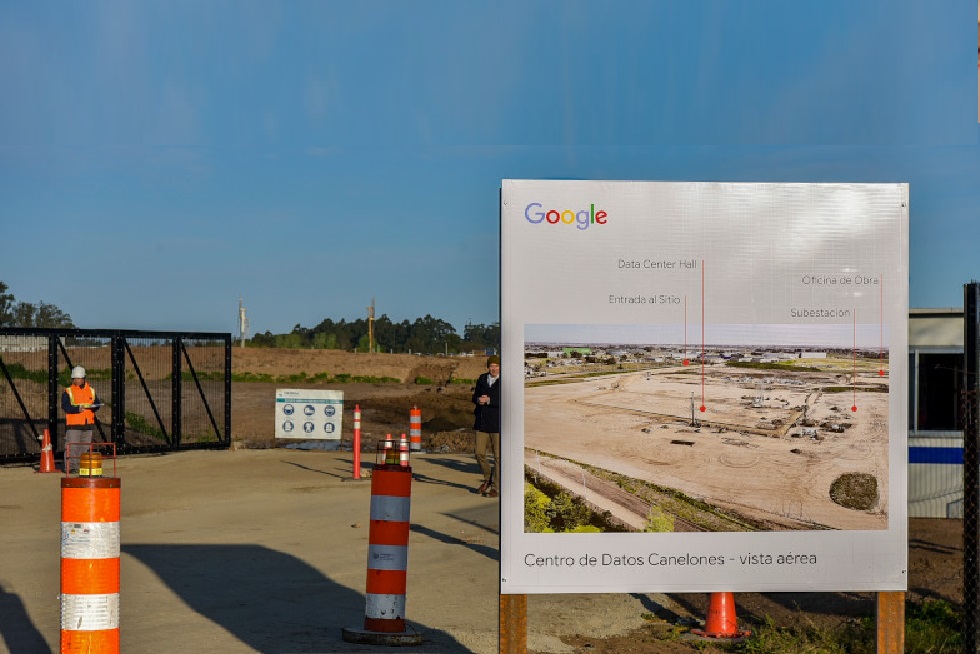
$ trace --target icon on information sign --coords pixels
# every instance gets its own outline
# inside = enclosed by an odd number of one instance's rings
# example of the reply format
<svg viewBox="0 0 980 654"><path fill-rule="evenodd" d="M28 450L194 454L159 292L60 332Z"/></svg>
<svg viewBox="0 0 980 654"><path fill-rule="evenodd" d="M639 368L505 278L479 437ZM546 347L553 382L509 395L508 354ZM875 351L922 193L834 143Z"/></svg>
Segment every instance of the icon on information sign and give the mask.
<svg viewBox="0 0 980 654"><path fill-rule="evenodd" d="M310 422L305 422L303 426L304 431L307 433L311 433L315 430L315 426L314 423Z"/></svg>
<svg viewBox="0 0 980 654"><path fill-rule="evenodd" d="M324 409L324 413L327 417L331 417L335 415L336 411L335 407L332 405L326 405Z"/></svg>
<svg viewBox="0 0 980 654"><path fill-rule="evenodd" d="M309 404L304 407L304 411L305 415L310 416L314 414L315 413L315 409L311 404L310 406Z"/></svg>
<svg viewBox="0 0 980 654"><path fill-rule="evenodd" d="M288 420L284 422L282 426L284 431L289 432L290 432L294 429L294 425L293 421L289 420Z"/></svg>
<svg viewBox="0 0 980 654"><path fill-rule="evenodd" d="M329 422L324 424L324 431L329 434L334 432L335 428L334 424Z"/></svg>
<svg viewBox="0 0 980 654"><path fill-rule="evenodd" d="M283 407L283 413L288 416L293 414L295 410L294 406L291 404L285 404Z"/></svg>

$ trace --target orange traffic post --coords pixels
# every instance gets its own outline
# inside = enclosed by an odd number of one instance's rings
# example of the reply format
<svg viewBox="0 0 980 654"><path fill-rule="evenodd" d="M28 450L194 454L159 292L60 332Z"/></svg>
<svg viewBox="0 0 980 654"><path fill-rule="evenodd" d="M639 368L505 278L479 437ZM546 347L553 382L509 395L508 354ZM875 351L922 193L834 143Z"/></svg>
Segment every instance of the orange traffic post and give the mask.
<svg viewBox="0 0 980 654"><path fill-rule="evenodd" d="M406 440L406 435L402 433L399 442L399 465L405 467L409 466L409 443L407 438Z"/></svg>
<svg viewBox="0 0 980 654"><path fill-rule="evenodd" d="M58 472L55 464L52 446L50 440L50 434L49 429L44 429L42 439L39 468L36 472L41 473L49 473Z"/></svg>
<svg viewBox="0 0 980 654"><path fill-rule="evenodd" d="M732 642L746 638L751 635L751 631L742 630L738 629L733 593L729 592L712 592L710 598L708 614L704 629L692 629L691 634L702 639L717 640L721 639Z"/></svg>
<svg viewBox="0 0 980 654"><path fill-rule="evenodd" d="M381 645L420 645L423 639L420 632L406 630L406 590L412 473L410 466L400 464L401 453L393 447L385 447L383 462L375 464L372 473L369 541L367 565L365 617L363 629L343 628L342 635L345 642ZM407 444L403 435L402 441L407 457Z"/></svg>
<svg viewBox="0 0 980 654"><path fill-rule="evenodd" d="M353 455L353 470L351 476L342 478L341 481L346 482L359 482L368 479L362 473L361 429L361 412L359 403L354 410L354 428L352 449ZM386 438L386 443L385 447L391 447L391 436L389 433Z"/></svg>
<svg viewBox="0 0 980 654"><path fill-rule="evenodd" d="M353 453L353 479L361 479L361 414L359 404L355 405L354 418Z"/></svg>
<svg viewBox="0 0 980 654"><path fill-rule="evenodd" d="M61 654L118 654L120 650L119 615L120 589L120 478L102 476L102 455L96 452L81 454L80 476L63 476L61 483Z"/></svg>
<svg viewBox="0 0 980 654"><path fill-rule="evenodd" d="M421 451L421 410L416 406L413 407L410 411L410 436L411 452Z"/></svg>

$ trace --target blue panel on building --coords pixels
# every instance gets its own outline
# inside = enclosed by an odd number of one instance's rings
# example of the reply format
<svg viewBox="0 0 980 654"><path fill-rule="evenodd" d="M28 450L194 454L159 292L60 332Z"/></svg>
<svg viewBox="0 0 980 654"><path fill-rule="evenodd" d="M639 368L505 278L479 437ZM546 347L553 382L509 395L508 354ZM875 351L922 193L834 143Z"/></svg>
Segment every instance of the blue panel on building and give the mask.
<svg viewBox="0 0 980 654"><path fill-rule="evenodd" d="M909 463L924 464L953 464L962 465L964 460L963 452L963 448L949 447L909 447Z"/></svg>

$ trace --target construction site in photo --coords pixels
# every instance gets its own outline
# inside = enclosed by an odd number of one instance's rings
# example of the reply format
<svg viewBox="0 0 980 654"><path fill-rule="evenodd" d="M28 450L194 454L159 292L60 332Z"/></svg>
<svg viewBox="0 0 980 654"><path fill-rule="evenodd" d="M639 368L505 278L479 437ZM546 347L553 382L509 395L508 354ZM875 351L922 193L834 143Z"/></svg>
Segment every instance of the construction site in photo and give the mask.
<svg viewBox="0 0 980 654"><path fill-rule="evenodd" d="M838 352L800 353L793 360L762 352L695 358L646 351L642 356L598 351L600 347L582 348L574 358L529 358L525 374L524 413L525 461L529 474L559 485L630 530L687 531L880 530L888 528L889 380L887 354Z"/></svg>

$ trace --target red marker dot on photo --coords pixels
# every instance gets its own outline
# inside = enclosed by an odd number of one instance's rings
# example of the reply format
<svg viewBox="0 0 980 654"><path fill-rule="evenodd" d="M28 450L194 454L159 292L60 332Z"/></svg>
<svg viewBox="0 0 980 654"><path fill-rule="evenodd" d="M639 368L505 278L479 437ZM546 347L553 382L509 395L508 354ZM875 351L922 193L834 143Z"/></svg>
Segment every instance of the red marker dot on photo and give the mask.
<svg viewBox="0 0 980 654"><path fill-rule="evenodd" d="M700 412L706 412L706 407L705 405L701 405L699 408Z"/></svg>
<svg viewBox="0 0 980 654"><path fill-rule="evenodd" d="M883 376L882 377L886 374L885 373L883 369L880 369L879 372L879 376Z"/></svg>
<svg viewBox="0 0 980 654"><path fill-rule="evenodd" d="M683 362L683 366L688 366L690 362L689 359L684 359Z"/></svg>
<svg viewBox="0 0 980 654"><path fill-rule="evenodd" d="M856 404L851 407L851 411L854 412L858 411L857 410Z"/></svg>

